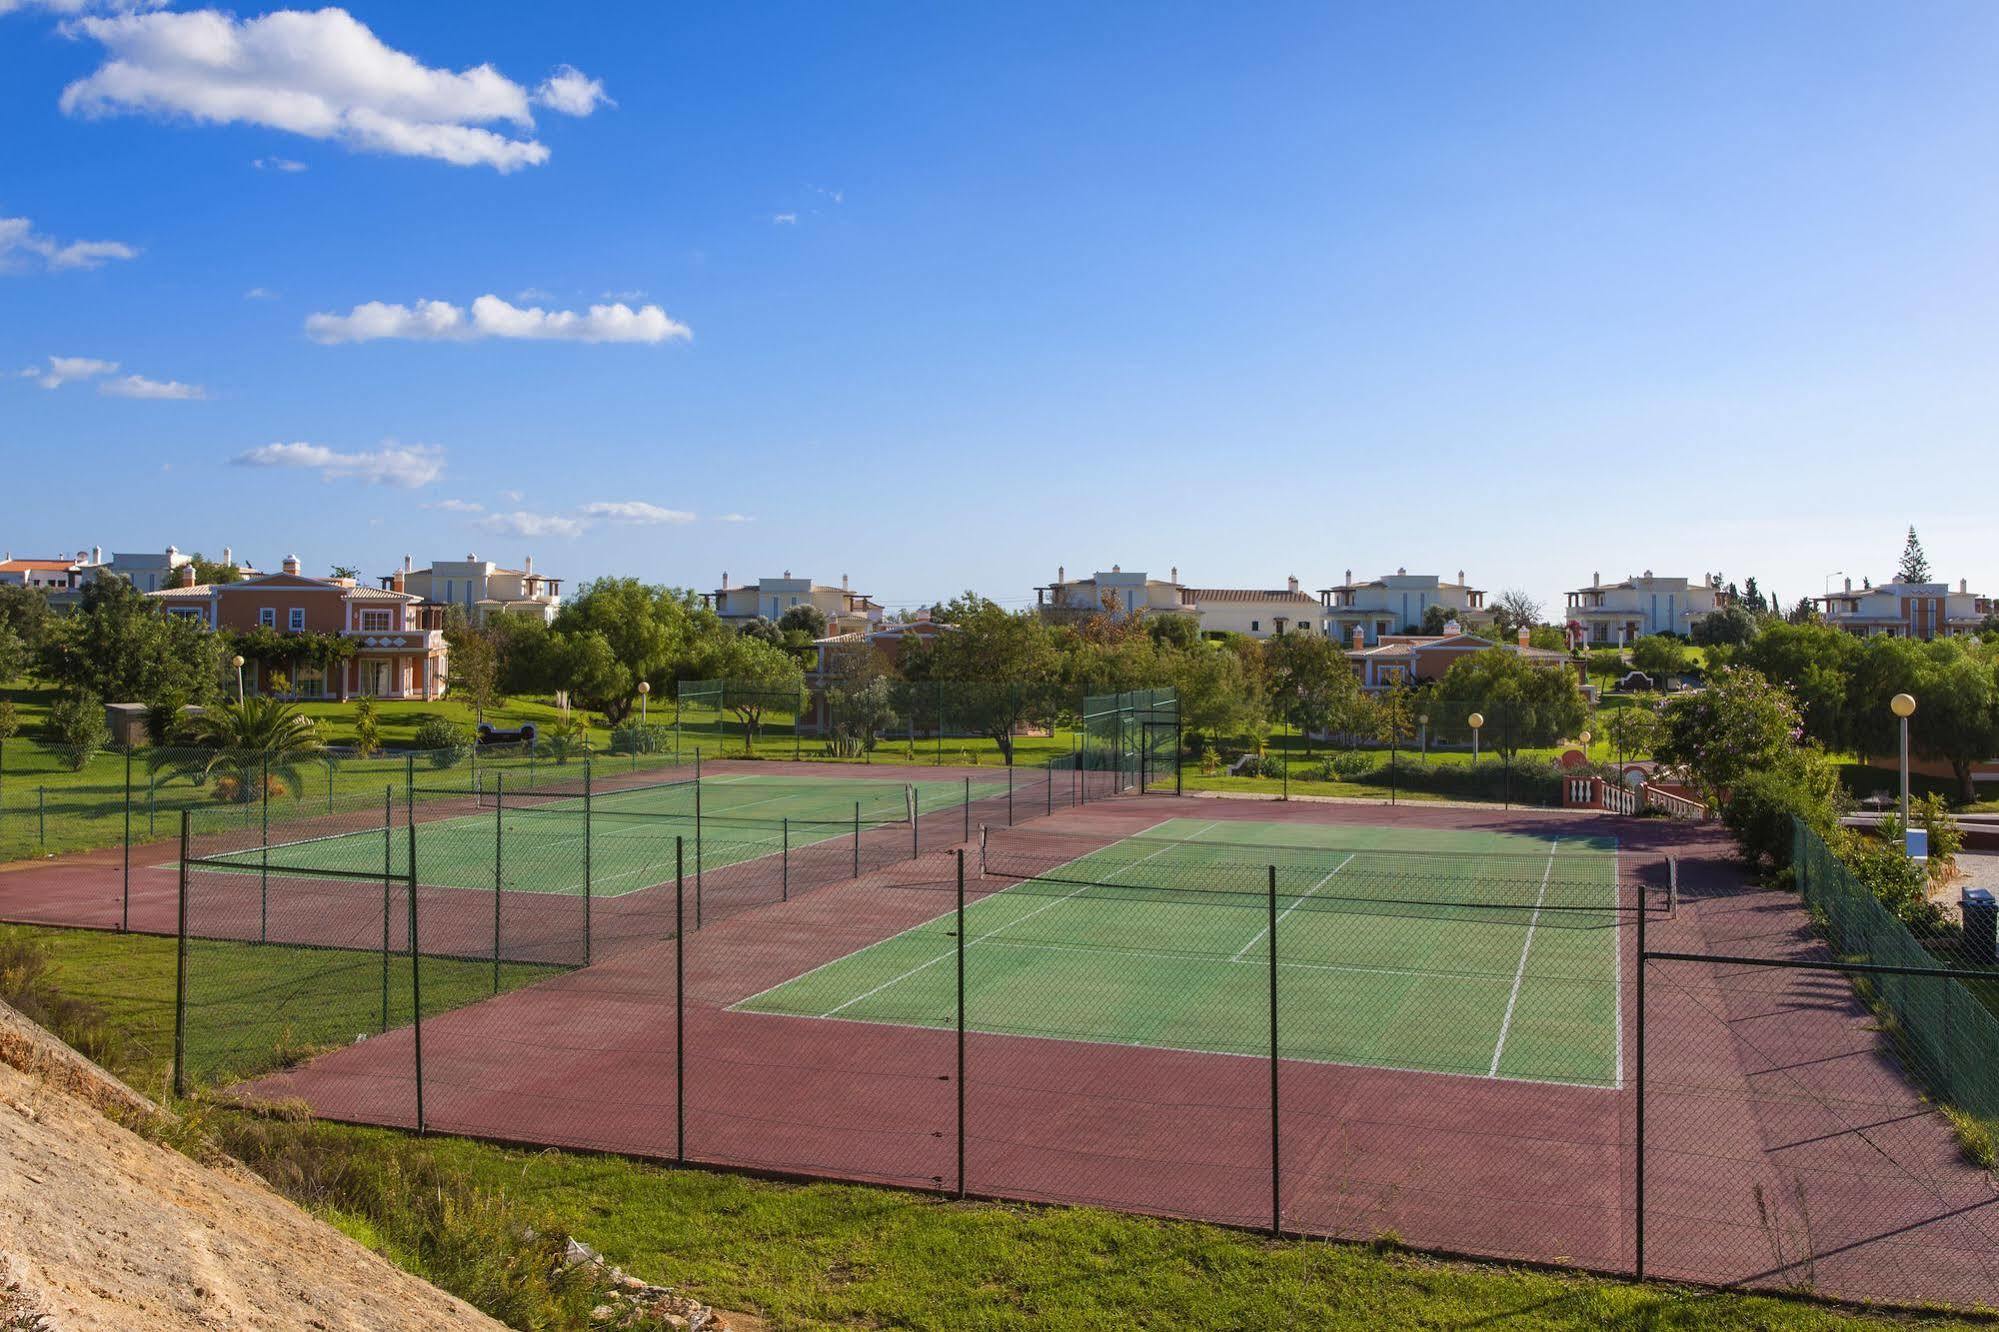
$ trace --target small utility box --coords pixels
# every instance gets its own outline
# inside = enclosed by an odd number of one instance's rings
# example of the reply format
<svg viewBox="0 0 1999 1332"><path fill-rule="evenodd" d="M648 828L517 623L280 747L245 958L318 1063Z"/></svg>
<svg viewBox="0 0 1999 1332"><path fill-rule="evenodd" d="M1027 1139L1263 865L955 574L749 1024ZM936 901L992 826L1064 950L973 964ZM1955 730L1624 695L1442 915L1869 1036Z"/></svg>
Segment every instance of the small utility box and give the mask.
<svg viewBox="0 0 1999 1332"><path fill-rule="evenodd" d="M1964 938L1969 957L1981 963L1988 963L1999 959L1999 902L1991 891L1983 888L1965 888L1961 893L1960 901Z"/></svg>

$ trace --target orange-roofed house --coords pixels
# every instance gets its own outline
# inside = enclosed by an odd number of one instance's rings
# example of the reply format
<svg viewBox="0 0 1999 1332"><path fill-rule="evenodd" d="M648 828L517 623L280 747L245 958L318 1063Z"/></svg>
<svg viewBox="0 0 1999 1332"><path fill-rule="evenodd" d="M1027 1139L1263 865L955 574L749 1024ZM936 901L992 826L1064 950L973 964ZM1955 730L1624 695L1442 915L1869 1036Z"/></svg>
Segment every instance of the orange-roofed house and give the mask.
<svg viewBox="0 0 1999 1332"><path fill-rule="evenodd" d="M424 605L421 597L398 588L364 588L351 579L303 576L297 556L286 556L280 572L229 583L194 584L191 564L180 569L180 584L147 594L169 614L196 618L209 630L336 635L354 644L354 655L325 668L303 661L286 670L293 698L340 700L357 697L404 700L434 700L444 696L448 674L448 650L442 630L443 608ZM263 693L271 666L245 662L245 689Z"/></svg>

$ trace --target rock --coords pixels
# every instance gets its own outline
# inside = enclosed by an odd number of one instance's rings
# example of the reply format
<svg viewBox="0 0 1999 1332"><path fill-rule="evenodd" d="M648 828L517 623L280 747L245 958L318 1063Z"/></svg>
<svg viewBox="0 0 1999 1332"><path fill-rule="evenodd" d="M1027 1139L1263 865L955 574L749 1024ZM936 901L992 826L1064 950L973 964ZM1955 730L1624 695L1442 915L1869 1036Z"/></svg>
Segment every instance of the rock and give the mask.
<svg viewBox="0 0 1999 1332"><path fill-rule="evenodd" d="M590 1311L589 1317L592 1322L599 1323L606 1323L616 1316L616 1310L609 1304L599 1304Z"/></svg>

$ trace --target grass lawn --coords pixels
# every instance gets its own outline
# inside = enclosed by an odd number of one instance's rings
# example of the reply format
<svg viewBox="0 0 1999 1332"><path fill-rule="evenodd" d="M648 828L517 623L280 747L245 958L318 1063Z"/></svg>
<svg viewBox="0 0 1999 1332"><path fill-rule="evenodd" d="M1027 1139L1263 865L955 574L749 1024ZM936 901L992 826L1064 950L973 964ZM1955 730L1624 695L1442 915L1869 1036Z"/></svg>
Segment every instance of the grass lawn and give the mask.
<svg viewBox="0 0 1999 1332"><path fill-rule="evenodd" d="M337 1226L517 1327L585 1330L589 1303L549 1293L545 1257L572 1233L639 1275L673 1284L722 1307L756 1310L780 1330L868 1328L999 1329L1500 1327L1535 1332L1563 1329L1782 1329L1803 1332L1911 1327L1915 1320L1866 1316L1787 1299L1719 1294L1426 1259L1384 1248L1317 1242L1278 1242L1202 1224L1161 1221L1084 1208L960 1204L858 1185L781 1183L553 1151L516 1151L464 1140L265 1119L197 1104L191 1125ZM51 963L29 999L71 1001L65 1027L96 1030L107 1041L103 1061L142 1089L162 1087L170 1048L173 940L6 926L0 948L46 948ZM23 1001L23 967L0 969L8 997Z"/></svg>

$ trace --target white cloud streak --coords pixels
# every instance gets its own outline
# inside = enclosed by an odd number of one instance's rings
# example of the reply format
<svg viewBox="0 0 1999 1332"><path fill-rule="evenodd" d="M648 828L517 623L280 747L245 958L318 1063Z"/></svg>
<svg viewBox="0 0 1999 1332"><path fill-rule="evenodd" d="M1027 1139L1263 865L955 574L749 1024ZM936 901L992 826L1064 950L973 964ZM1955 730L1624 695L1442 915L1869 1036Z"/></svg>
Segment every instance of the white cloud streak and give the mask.
<svg viewBox="0 0 1999 1332"><path fill-rule="evenodd" d="M32 367L20 372L21 376L33 380L45 389L54 390L67 383L110 374L118 368L118 362L84 357L66 357L50 356L48 368Z"/></svg>
<svg viewBox="0 0 1999 1332"><path fill-rule="evenodd" d="M253 159L252 165L260 170L269 170L287 173L300 173L308 170L307 164L296 160L272 156Z"/></svg>
<svg viewBox="0 0 1999 1332"><path fill-rule="evenodd" d="M780 212L772 215L771 219L772 225L797 225L799 215L795 212Z"/></svg>
<svg viewBox="0 0 1999 1332"><path fill-rule="evenodd" d="M156 400L199 400L207 398L206 391L201 386L175 381L157 381L138 374L131 374L100 383L99 394L126 398Z"/></svg>
<svg viewBox="0 0 1999 1332"><path fill-rule="evenodd" d="M719 515L716 521L727 523L736 524L753 522L756 520L751 516L734 512Z"/></svg>
<svg viewBox="0 0 1999 1332"><path fill-rule="evenodd" d="M533 95L486 63L456 71L431 67L381 41L367 26L337 7L311 11L283 10L244 20L214 9L80 18L64 30L101 42L108 56L98 70L66 87L59 101L64 113L86 117L134 114L212 124L249 124L338 143L353 151L420 157L462 166L487 166L504 173L546 162L549 148L527 134L534 126L530 100L571 115L586 114L604 99L601 85L565 65Z"/></svg>
<svg viewBox="0 0 1999 1332"><path fill-rule="evenodd" d="M580 535L589 526L584 520L558 515L540 514L524 511L490 514L479 521L480 528L495 533L526 537L538 537L551 536L568 538Z"/></svg>
<svg viewBox="0 0 1999 1332"><path fill-rule="evenodd" d="M606 519L618 523L642 525L679 525L695 522L697 515L691 512L666 508L642 501L602 501L584 504L579 511L585 517Z"/></svg>
<svg viewBox="0 0 1999 1332"><path fill-rule="evenodd" d="M35 230L28 218L0 218L0 273L41 266L51 271L98 268L111 259L128 260L136 257L139 250L122 242L98 240L81 240L64 243Z"/></svg>
<svg viewBox="0 0 1999 1332"><path fill-rule="evenodd" d="M477 502L454 499L447 499L424 505L421 508L446 512L475 514L485 512L485 506Z"/></svg>
<svg viewBox="0 0 1999 1332"><path fill-rule="evenodd" d="M169 0L0 0L0 16L16 12L39 11L70 17L91 13L128 13L162 8Z"/></svg>
<svg viewBox="0 0 1999 1332"><path fill-rule="evenodd" d="M586 313L516 306L490 293L473 300L470 310L440 300L421 300L410 306L372 301L354 307L348 314L317 313L306 318L305 331L314 341L331 344L384 340L463 341L494 339L648 343L691 339L691 328L672 319L656 304L633 308L621 302L590 306Z"/></svg>
<svg viewBox="0 0 1999 1332"><path fill-rule="evenodd" d="M324 480L354 479L370 485L383 484L411 490L435 482L444 472L443 450L435 446L395 444L391 440L378 449L343 453L324 446L301 442L268 444L243 452L232 460L235 465L265 468L281 468L317 471Z"/></svg>

